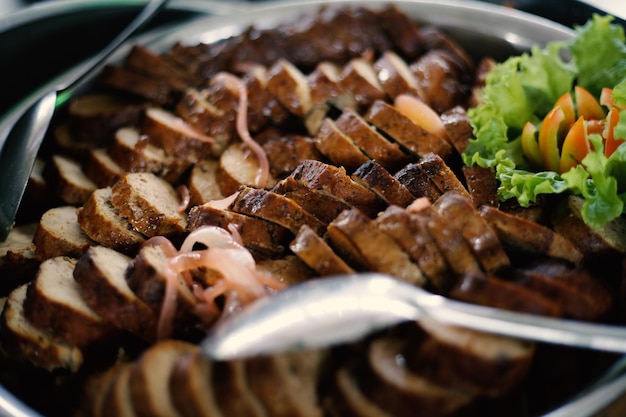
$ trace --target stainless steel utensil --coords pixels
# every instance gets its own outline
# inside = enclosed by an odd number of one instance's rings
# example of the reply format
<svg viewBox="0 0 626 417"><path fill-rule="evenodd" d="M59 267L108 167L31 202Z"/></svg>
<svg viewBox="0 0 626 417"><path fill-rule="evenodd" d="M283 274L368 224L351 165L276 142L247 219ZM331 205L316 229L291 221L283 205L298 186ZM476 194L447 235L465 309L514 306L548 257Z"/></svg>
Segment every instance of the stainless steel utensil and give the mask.
<svg viewBox="0 0 626 417"><path fill-rule="evenodd" d="M16 214L36 158L39 149L57 105L65 101L69 96L73 88L100 68L101 64L129 38L141 28L165 6L169 0L151 0L142 10L140 14L106 47L91 59L59 80L51 89L37 93L30 97L27 105L10 112L0 123L0 200L0 241L5 240L14 223Z"/></svg>
<svg viewBox="0 0 626 417"><path fill-rule="evenodd" d="M312 280L289 288L276 294L257 301L239 313L218 324L201 345L203 352L210 357L217 359L231 359L298 348L309 348L338 344L355 340L369 333L402 321L431 319L439 322L475 330L533 341L606 351L626 353L626 327L543 317L464 303L431 293L423 289L388 276L376 273L365 273Z"/></svg>

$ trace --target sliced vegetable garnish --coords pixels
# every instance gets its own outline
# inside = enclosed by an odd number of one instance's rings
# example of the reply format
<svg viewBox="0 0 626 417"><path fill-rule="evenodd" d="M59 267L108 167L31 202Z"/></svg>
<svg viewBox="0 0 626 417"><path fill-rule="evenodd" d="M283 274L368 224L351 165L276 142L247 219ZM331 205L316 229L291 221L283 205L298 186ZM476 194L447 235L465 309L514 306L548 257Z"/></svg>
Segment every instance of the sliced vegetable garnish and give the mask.
<svg viewBox="0 0 626 417"><path fill-rule="evenodd" d="M585 200L583 208L583 220L593 227L599 227L624 213L626 197L626 145L622 145L626 139L626 38L623 27L612 23L614 17L594 15L585 25L576 27L576 36L572 41L548 43L544 48L536 47L528 53L513 57L498 65L488 75L483 92L483 103L468 111L476 139L470 141L463 155L465 165L477 165L493 169L500 184L498 192L501 200L516 198L523 207L532 204L540 194L555 194L568 192L582 196Z"/></svg>

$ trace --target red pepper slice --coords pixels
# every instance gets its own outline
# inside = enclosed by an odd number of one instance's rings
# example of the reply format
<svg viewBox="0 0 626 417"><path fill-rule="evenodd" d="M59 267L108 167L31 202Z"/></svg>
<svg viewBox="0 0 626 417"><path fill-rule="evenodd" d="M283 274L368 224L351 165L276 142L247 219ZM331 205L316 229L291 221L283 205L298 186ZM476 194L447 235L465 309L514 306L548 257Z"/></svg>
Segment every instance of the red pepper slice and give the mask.
<svg viewBox="0 0 626 417"><path fill-rule="evenodd" d="M537 140L537 129L535 125L531 122L527 122L524 127L522 131L521 138L521 142L522 150L524 154L529 161L532 167L537 168L537 169L542 167L542 159Z"/></svg>
<svg viewBox="0 0 626 417"><path fill-rule="evenodd" d="M577 113L579 117L581 116L588 120L601 120L606 117L606 113L596 98L585 89L579 86L574 86L577 109Z"/></svg>
<svg viewBox="0 0 626 417"><path fill-rule="evenodd" d="M581 115L568 132L563 142L559 168L559 173L564 173L579 164L590 151L590 143L587 136L585 119Z"/></svg>
<svg viewBox="0 0 626 417"><path fill-rule="evenodd" d="M609 156L616 150L619 145L625 141L624 139L616 139L614 135L614 127L618 124L620 117L618 108L613 107L610 111L607 117L608 122L603 133L603 136L605 140L604 145L604 150L605 156Z"/></svg>
<svg viewBox="0 0 626 417"><path fill-rule="evenodd" d="M562 123L565 119L564 111L559 107L556 107L551 110L542 123L539 133L538 144L544 168L553 171L558 171L560 163L559 143L558 142L560 128Z"/></svg>

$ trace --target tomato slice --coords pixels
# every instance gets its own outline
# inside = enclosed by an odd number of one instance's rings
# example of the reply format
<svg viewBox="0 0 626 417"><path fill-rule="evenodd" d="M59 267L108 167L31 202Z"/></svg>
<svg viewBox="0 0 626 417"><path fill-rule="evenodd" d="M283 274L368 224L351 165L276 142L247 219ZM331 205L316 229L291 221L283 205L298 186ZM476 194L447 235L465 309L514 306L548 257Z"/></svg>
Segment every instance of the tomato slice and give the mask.
<svg viewBox="0 0 626 417"><path fill-rule="evenodd" d="M579 164L590 151L590 143L587 136L585 119L581 115L568 132L563 142L561 153L559 168L559 173L564 173Z"/></svg>

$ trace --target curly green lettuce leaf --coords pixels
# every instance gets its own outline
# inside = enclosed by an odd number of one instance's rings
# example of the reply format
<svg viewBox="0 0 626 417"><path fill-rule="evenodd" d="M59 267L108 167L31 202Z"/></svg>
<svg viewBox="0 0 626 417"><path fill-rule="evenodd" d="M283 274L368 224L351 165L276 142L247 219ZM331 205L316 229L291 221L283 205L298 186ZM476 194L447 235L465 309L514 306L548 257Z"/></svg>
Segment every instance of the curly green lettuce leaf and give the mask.
<svg viewBox="0 0 626 417"><path fill-rule="evenodd" d="M569 47L578 70L578 84L585 88L597 97L600 93L602 88L615 86L623 79L626 72L626 49L624 29L621 25L612 24L615 17L594 15L585 25L577 27L577 35Z"/></svg>

